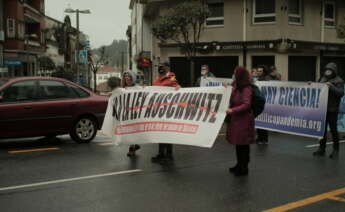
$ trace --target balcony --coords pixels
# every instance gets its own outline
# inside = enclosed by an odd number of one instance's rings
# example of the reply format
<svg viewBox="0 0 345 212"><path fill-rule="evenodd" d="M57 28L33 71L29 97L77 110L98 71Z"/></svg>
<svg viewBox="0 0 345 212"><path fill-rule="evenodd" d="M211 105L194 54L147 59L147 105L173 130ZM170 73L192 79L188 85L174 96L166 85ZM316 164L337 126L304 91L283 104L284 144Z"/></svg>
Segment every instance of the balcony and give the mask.
<svg viewBox="0 0 345 212"><path fill-rule="evenodd" d="M41 23L43 19L43 15L39 12L35 10L32 8L28 7L24 7L24 12L25 22L32 23Z"/></svg>
<svg viewBox="0 0 345 212"><path fill-rule="evenodd" d="M24 7L26 7L33 11L37 13L44 13L44 1L42 0L25 0L24 3Z"/></svg>

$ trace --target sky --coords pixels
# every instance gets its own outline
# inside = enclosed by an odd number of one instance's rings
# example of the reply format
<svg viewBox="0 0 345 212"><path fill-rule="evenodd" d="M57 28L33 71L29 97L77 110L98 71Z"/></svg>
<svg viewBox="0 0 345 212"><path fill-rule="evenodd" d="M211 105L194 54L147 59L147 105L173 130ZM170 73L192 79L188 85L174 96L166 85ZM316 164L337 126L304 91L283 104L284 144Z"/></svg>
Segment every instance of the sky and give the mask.
<svg viewBox="0 0 345 212"><path fill-rule="evenodd" d="M126 32L128 25L130 25L130 19L129 0L45 0L45 5L46 15L63 22L65 15L64 10L69 7L80 10L89 9L92 14L80 14L80 30L90 37L91 47L93 48L97 48L103 45L110 45L114 39L127 39ZM71 18L72 26L76 27L76 13L72 14L68 14Z"/></svg>

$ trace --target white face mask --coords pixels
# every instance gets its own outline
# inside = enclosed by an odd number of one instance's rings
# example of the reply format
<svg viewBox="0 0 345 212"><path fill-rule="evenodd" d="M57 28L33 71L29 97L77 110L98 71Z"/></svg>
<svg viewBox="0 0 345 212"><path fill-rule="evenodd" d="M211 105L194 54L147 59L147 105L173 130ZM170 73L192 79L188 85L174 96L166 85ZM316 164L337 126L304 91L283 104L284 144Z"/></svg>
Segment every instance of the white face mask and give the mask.
<svg viewBox="0 0 345 212"><path fill-rule="evenodd" d="M207 74L207 71L201 71L201 75L204 76Z"/></svg>
<svg viewBox="0 0 345 212"><path fill-rule="evenodd" d="M232 75L232 80L235 81L236 79L235 74Z"/></svg>
<svg viewBox="0 0 345 212"><path fill-rule="evenodd" d="M330 70L326 70L324 74L326 75L324 76L331 76L333 73L334 72Z"/></svg>

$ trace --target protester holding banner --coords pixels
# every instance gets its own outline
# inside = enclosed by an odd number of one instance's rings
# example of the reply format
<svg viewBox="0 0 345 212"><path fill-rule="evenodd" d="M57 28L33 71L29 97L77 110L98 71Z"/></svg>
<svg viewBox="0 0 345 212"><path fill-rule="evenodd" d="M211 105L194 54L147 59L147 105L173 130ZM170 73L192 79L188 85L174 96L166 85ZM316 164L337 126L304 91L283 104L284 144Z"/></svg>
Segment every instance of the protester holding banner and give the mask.
<svg viewBox="0 0 345 212"><path fill-rule="evenodd" d="M254 115L251 109L252 99L252 80L249 71L242 67L237 67L235 70L234 77L235 79L232 85L233 87L230 102L230 108L226 111L230 116L230 122L227 126L227 140L232 144L236 146L236 150L237 164L233 167L229 169L230 172L235 174L235 176L242 176L248 174L248 165L250 158L250 146L248 145L255 143L255 129L254 127L255 123L254 119Z"/></svg>
<svg viewBox="0 0 345 212"><path fill-rule="evenodd" d="M275 66L271 66L270 68L269 75L272 81L273 80L281 80L281 74L279 73L278 72Z"/></svg>
<svg viewBox="0 0 345 212"><path fill-rule="evenodd" d="M155 81L153 82L153 86L164 86L180 88L180 86L177 81L174 73L170 71L170 64L166 62L165 64L160 65L158 69L159 75ZM150 159L154 163L166 162L170 162L174 160L173 157L173 148L172 144L161 144L160 142L159 146L158 155L155 156Z"/></svg>
<svg viewBox="0 0 345 212"><path fill-rule="evenodd" d="M326 128L328 124L331 131L333 142L333 151L330 155L330 158L335 158L338 156L339 148L339 136L337 126L339 106L341 99L344 95L344 82L338 75L338 69L336 63L330 63L325 66L324 70L323 75L319 81L319 82L327 84L329 88L328 101L327 113L326 118ZM327 128L325 129L324 137L320 141L320 146L318 150L312 154L315 156L325 156L325 151L327 139Z"/></svg>
<svg viewBox="0 0 345 212"><path fill-rule="evenodd" d="M195 84L196 87L200 87L201 79L204 78L211 77L215 77L215 75L211 72L209 70L209 66L207 65L202 65L201 68L201 75L197 80Z"/></svg>
<svg viewBox="0 0 345 212"><path fill-rule="evenodd" d="M123 73L122 82L122 86L123 88L132 87L136 85L136 75L133 71L129 70ZM140 149L140 146L136 144L134 145L130 145L129 150L127 154L128 157L134 157L136 152L136 151Z"/></svg>
<svg viewBox="0 0 345 212"><path fill-rule="evenodd" d="M258 81L268 81L273 79L270 75L268 68L264 65L259 65L256 71L256 76ZM268 144L268 131L263 129L257 129L257 141L256 139L257 144Z"/></svg>

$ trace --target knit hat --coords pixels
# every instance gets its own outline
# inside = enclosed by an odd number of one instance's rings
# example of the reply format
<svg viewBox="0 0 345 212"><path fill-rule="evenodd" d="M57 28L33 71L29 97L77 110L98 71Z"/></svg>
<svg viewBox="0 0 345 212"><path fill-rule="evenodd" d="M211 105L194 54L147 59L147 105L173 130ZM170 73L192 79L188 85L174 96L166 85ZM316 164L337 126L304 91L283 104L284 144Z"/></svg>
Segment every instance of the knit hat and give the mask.
<svg viewBox="0 0 345 212"><path fill-rule="evenodd" d="M331 70L335 72L337 74L338 71L337 64L332 62L330 63L329 63L325 66L324 70Z"/></svg>

